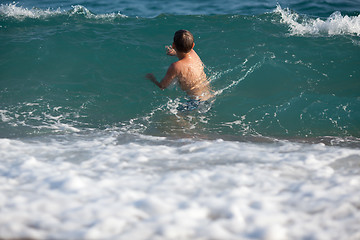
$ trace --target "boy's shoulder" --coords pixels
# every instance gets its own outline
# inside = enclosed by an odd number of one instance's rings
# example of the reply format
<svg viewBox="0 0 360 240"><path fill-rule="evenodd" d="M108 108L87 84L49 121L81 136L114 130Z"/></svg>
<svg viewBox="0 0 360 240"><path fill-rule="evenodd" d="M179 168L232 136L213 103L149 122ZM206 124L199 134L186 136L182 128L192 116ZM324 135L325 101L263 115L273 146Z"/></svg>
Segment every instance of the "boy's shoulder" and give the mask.
<svg viewBox="0 0 360 240"><path fill-rule="evenodd" d="M184 63L180 60L177 61L172 63L170 66L171 67L178 72L178 71L182 71L180 70L184 67Z"/></svg>

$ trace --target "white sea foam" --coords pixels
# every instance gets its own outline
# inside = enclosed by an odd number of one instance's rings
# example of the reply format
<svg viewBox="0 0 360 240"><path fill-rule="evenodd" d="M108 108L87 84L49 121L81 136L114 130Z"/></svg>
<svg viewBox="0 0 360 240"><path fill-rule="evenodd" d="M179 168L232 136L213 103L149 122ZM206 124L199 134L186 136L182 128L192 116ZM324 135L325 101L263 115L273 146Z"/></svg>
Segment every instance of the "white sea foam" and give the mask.
<svg viewBox="0 0 360 240"><path fill-rule="evenodd" d="M31 9L23 8L25 7L21 7L16 3L12 3L14 4L1 4L0 7L0 15L3 15L9 17L14 17L19 19L30 18L40 18L57 15L64 13L60 9L54 10L48 9L44 10L35 8Z"/></svg>
<svg viewBox="0 0 360 240"><path fill-rule="evenodd" d="M288 24L290 28L292 34L297 35L304 35L308 34L313 35L323 34L334 35L340 35L347 34L360 36L360 15L356 16L342 16L340 12L335 12L325 20L318 18L315 19L307 17L302 16L288 9L283 9L278 5L275 12L281 15L282 22Z"/></svg>
<svg viewBox="0 0 360 240"><path fill-rule="evenodd" d="M18 140L0 139L0 236L4 238L73 239L274 239L359 239L360 205L360 150L326 146L322 144L303 144L286 142L272 143L252 143L232 142L221 140L207 141L183 139L179 140L139 135L124 135L113 132L85 135L69 135Z"/></svg>
<svg viewBox="0 0 360 240"><path fill-rule="evenodd" d="M59 8L55 10L53 9L44 9L46 10L35 8L29 9L18 5L18 3L11 4L0 4L0 15L8 17L13 17L17 19L22 20L28 18L36 19L41 18L45 18L60 15L67 15L71 16L78 15L82 15L90 19L95 19L112 20L118 18L126 18L127 16L120 13L96 14L92 13L90 10L83 6L79 5L72 6L72 8L69 12L62 10Z"/></svg>
<svg viewBox="0 0 360 240"><path fill-rule="evenodd" d="M87 18L94 19L114 19L119 17L122 18L126 18L127 16L120 13L121 12L116 13L102 14L98 14L98 15L93 13L88 9L85 7L81 5L74 5L76 6L72 6L72 10L70 11L70 15L83 15Z"/></svg>
<svg viewBox="0 0 360 240"><path fill-rule="evenodd" d="M77 113L72 111L68 112L59 113L58 110L62 107L53 107L47 106L47 111L40 113L38 109L28 109L24 112L20 105L20 107L16 107L9 110L0 110L0 122L9 126L16 127L20 126L25 127L28 131L33 132L35 131L39 133L42 132L47 133L51 132L55 133L64 132L80 132L80 129L75 126L77 123L76 119L80 117ZM39 103L23 103L23 105L30 106L39 106ZM69 122L68 118L75 118L72 122Z"/></svg>
<svg viewBox="0 0 360 240"><path fill-rule="evenodd" d="M8 116L8 111L6 110L0 110L0 115L2 123L3 122L9 122L12 118Z"/></svg>

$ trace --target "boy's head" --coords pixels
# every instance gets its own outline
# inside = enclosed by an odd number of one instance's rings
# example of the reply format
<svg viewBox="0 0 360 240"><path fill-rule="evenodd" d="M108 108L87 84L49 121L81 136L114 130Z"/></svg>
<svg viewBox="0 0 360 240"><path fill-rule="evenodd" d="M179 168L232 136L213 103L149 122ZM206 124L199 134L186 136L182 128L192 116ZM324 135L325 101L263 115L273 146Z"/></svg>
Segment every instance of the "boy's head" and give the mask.
<svg viewBox="0 0 360 240"><path fill-rule="evenodd" d="M191 51L191 50L194 46L194 40L193 36L189 31L185 30L178 30L174 35L174 43L176 50L182 52L187 53Z"/></svg>

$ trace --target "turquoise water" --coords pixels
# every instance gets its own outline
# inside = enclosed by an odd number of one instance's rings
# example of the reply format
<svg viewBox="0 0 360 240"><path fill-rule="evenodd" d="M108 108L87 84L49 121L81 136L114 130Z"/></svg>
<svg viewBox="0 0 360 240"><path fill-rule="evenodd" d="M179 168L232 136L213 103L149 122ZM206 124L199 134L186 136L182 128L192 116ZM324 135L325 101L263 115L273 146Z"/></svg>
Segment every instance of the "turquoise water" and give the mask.
<svg viewBox="0 0 360 240"><path fill-rule="evenodd" d="M168 119L174 115L169 104L176 99L181 101L184 97L181 91L172 89L161 92L143 77L148 72L154 72L159 79L163 76L167 67L174 59L165 55L164 46L172 43L173 31L183 28L193 31L196 41L196 50L204 62L213 90L217 93L210 111L205 114L189 113L193 118L191 134L226 135L255 135L286 138L331 136L359 138L360 117L359 112L360 75L358 66L360 62L358 16L343 16L339 13L332 15L326 19L314 18L292 12L279 6L272 11L258 15L198 15L188 16L163 14L153 18L133 17L117 14L94 14L84 7L77 6L70 10L29 10L13 5L2 5L1 30L1 107L2 111L1 134L4 138L28 135L47 134L54 123L66 124L77 129L101 129L126 125L137 128L140 123L142 133L166 135L178 124ZM176 124L162 131L156 129L165 124ZM11 16L10 7L18 11Z"/></svg>
<svg viewBox="0 0 360 240"><path fill-rule="evenodd" d="M0 216L0 238L69 239L354 239L359 239L360 145L360 5L358 1L229 1L73 1L30 1L15 3L7 0L0 5ZM184 112L177 111L178 106L187 101L187 96L174 84L163 92L144 77L151 71L159 80L164 76L168 66L177 59L165 54L165 46L171 44L174 32L179 29L189 29L195 37L195 48L205 65L205 70L215 94L210 108Z"/></svg>

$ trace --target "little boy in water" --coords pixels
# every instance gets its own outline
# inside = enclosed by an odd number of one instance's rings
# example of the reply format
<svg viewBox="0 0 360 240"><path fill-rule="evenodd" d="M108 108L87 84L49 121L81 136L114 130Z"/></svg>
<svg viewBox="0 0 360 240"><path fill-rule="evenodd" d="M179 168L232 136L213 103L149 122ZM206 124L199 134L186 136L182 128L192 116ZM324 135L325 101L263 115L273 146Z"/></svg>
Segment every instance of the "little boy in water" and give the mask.
<svg viewBox="0 0 360 240"><path fill-rule="evenodd" d="M186 92L191 99L190 103L195 105L212 97L208 81L204 70L204 66L201 60L197 54L193 49L195 47L193 36L188 30L179 30L174 35L174 40L171 48L167 46L167 54L173 56L177 56L179 60L170 65L164 78L159 83L151 72L145 76L158 86L162 90L169 86L176 77L181 89Z"/></svg>

